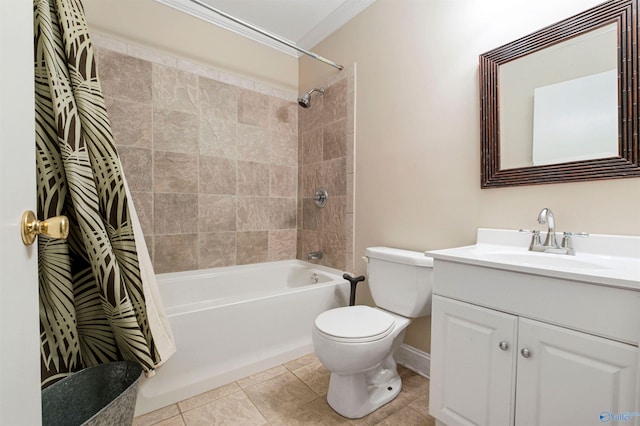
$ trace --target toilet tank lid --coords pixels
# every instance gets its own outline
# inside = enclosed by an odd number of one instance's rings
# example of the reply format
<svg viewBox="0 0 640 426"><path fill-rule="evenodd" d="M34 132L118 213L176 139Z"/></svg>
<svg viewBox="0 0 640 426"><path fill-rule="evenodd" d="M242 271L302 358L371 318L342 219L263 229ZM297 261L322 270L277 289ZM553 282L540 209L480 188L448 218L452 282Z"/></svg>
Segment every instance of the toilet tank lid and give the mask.
<svg viewBox="0 0 640 426"><path fill-rule="evenodd" d="M387 247L370 247L365 249L365 255L370 259L377 259L424 267L433 267L433 258L425 255L422 251L420 252Z"/></svg>

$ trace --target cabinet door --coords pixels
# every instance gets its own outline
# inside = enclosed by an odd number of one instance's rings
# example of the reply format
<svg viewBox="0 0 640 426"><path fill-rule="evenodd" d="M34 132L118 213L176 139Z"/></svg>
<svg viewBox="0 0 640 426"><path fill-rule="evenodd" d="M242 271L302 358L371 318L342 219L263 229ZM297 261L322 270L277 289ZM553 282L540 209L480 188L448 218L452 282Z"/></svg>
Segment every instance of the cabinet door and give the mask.
<svg viewBox="0 0 640 426"><path fill-rule="evenodd" d="M636 380L638 357L638 348L633 346L535 321L521 318L519 322L519 337L517 379L516 425L562 426L616 424L639 425L638 417L631 416L627 419L624 414L639 412L636 389ZM527 358L519 351L528 350Z"/></svg>
<svg viewBox="0 0 640 426"><path fill-rule="evenodd" d="M517 317L434 295L432 313L432 343L430 397L430 414L440 421L448 425L476 425L499 426L513 424L514 385L516 350Z"/></svg>

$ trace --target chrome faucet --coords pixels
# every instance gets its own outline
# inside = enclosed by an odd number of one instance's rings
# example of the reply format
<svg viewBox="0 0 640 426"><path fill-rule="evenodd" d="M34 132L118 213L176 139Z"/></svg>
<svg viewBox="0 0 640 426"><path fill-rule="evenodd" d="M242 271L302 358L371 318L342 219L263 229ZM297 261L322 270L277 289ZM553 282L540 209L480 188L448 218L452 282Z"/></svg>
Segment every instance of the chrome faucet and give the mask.
<svg viewBox="0 0 640 426"><path fill-rule="evenodd" d="M540 212L537 219L539 224L547 224L548 226L547 234L544 242L542 247L549 248L560 248L556 240L555 229L555 221L553 213L549 208L543 208Z"/></svg>
<svg viewBox="0 0 640 426"><path fill-rule="evenodd" d="M532 234L532 238L529 247L529 251L570 255L575 255L575 250L572 241L572 236L587 237L589 233L579 232L581 233L563 232L562 244L558 244L556 237L555 223L555 219L552 211L547 208L543 208L538 215L538 223L548 225L547 236L542 244L539 230L530 231L522 229L521 232L527 232Z"/></svg>
<svg viewBox="0 0 640 426"><path fill-rule="evenodd" d="M307 260L319 260L323 258L323 252L321 251L315 251L307 254Z"/></svg>

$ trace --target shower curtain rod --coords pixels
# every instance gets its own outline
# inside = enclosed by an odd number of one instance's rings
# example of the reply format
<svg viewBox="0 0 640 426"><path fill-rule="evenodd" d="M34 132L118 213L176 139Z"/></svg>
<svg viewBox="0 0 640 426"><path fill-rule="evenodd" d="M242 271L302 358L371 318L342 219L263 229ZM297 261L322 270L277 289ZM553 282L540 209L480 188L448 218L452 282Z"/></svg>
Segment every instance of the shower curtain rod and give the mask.
<svg viewBox="0 0 640 426"><path fill-rule="evenodd" d="M259 33L269 38L296 50L310 57L343 71L343 66L336 63L313 52L300 47L287 40L249 23L226 13L200 0L189 0L192 2L202 7L234 22Z"/></svg>

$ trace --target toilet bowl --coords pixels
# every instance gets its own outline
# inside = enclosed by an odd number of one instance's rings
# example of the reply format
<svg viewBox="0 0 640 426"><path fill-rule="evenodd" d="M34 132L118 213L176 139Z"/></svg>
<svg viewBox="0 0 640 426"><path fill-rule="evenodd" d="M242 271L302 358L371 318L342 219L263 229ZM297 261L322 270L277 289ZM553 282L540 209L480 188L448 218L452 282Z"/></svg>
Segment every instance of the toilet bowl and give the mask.
<svg viewBox="0 0 640 426"><path fill-rule="evenodd" d="M401 390L401 381L398 375L393 354L404 338L404 331L410 322L409 319L376 308L365 306L353 306L330 310L320 315L316 321L312 336L314 348L318 357L322 363L331 373L327 399L330 406L338 413L349 418L361 418L395 398ZM343 332L339 324L347 324L352 325ZM359 331L355 324L363 326ZM358 320L352 321L357 316Z"/></svg>
<svg viewBox="0 0 640 426"><path fill-rule="evenodd" d="M431 275L433 260L422 253L383 247L367 248L369 284L377 306L373 307L360 305L337 308L324 312L317 317L312 332L313 345L318 358L331 373L327 401L336 412L347 418L361 418L394 399L399 394L402 385L393 356L396 350L402 343L405 330L413 317L424 316L430 312L432 281Z"/></svg>

